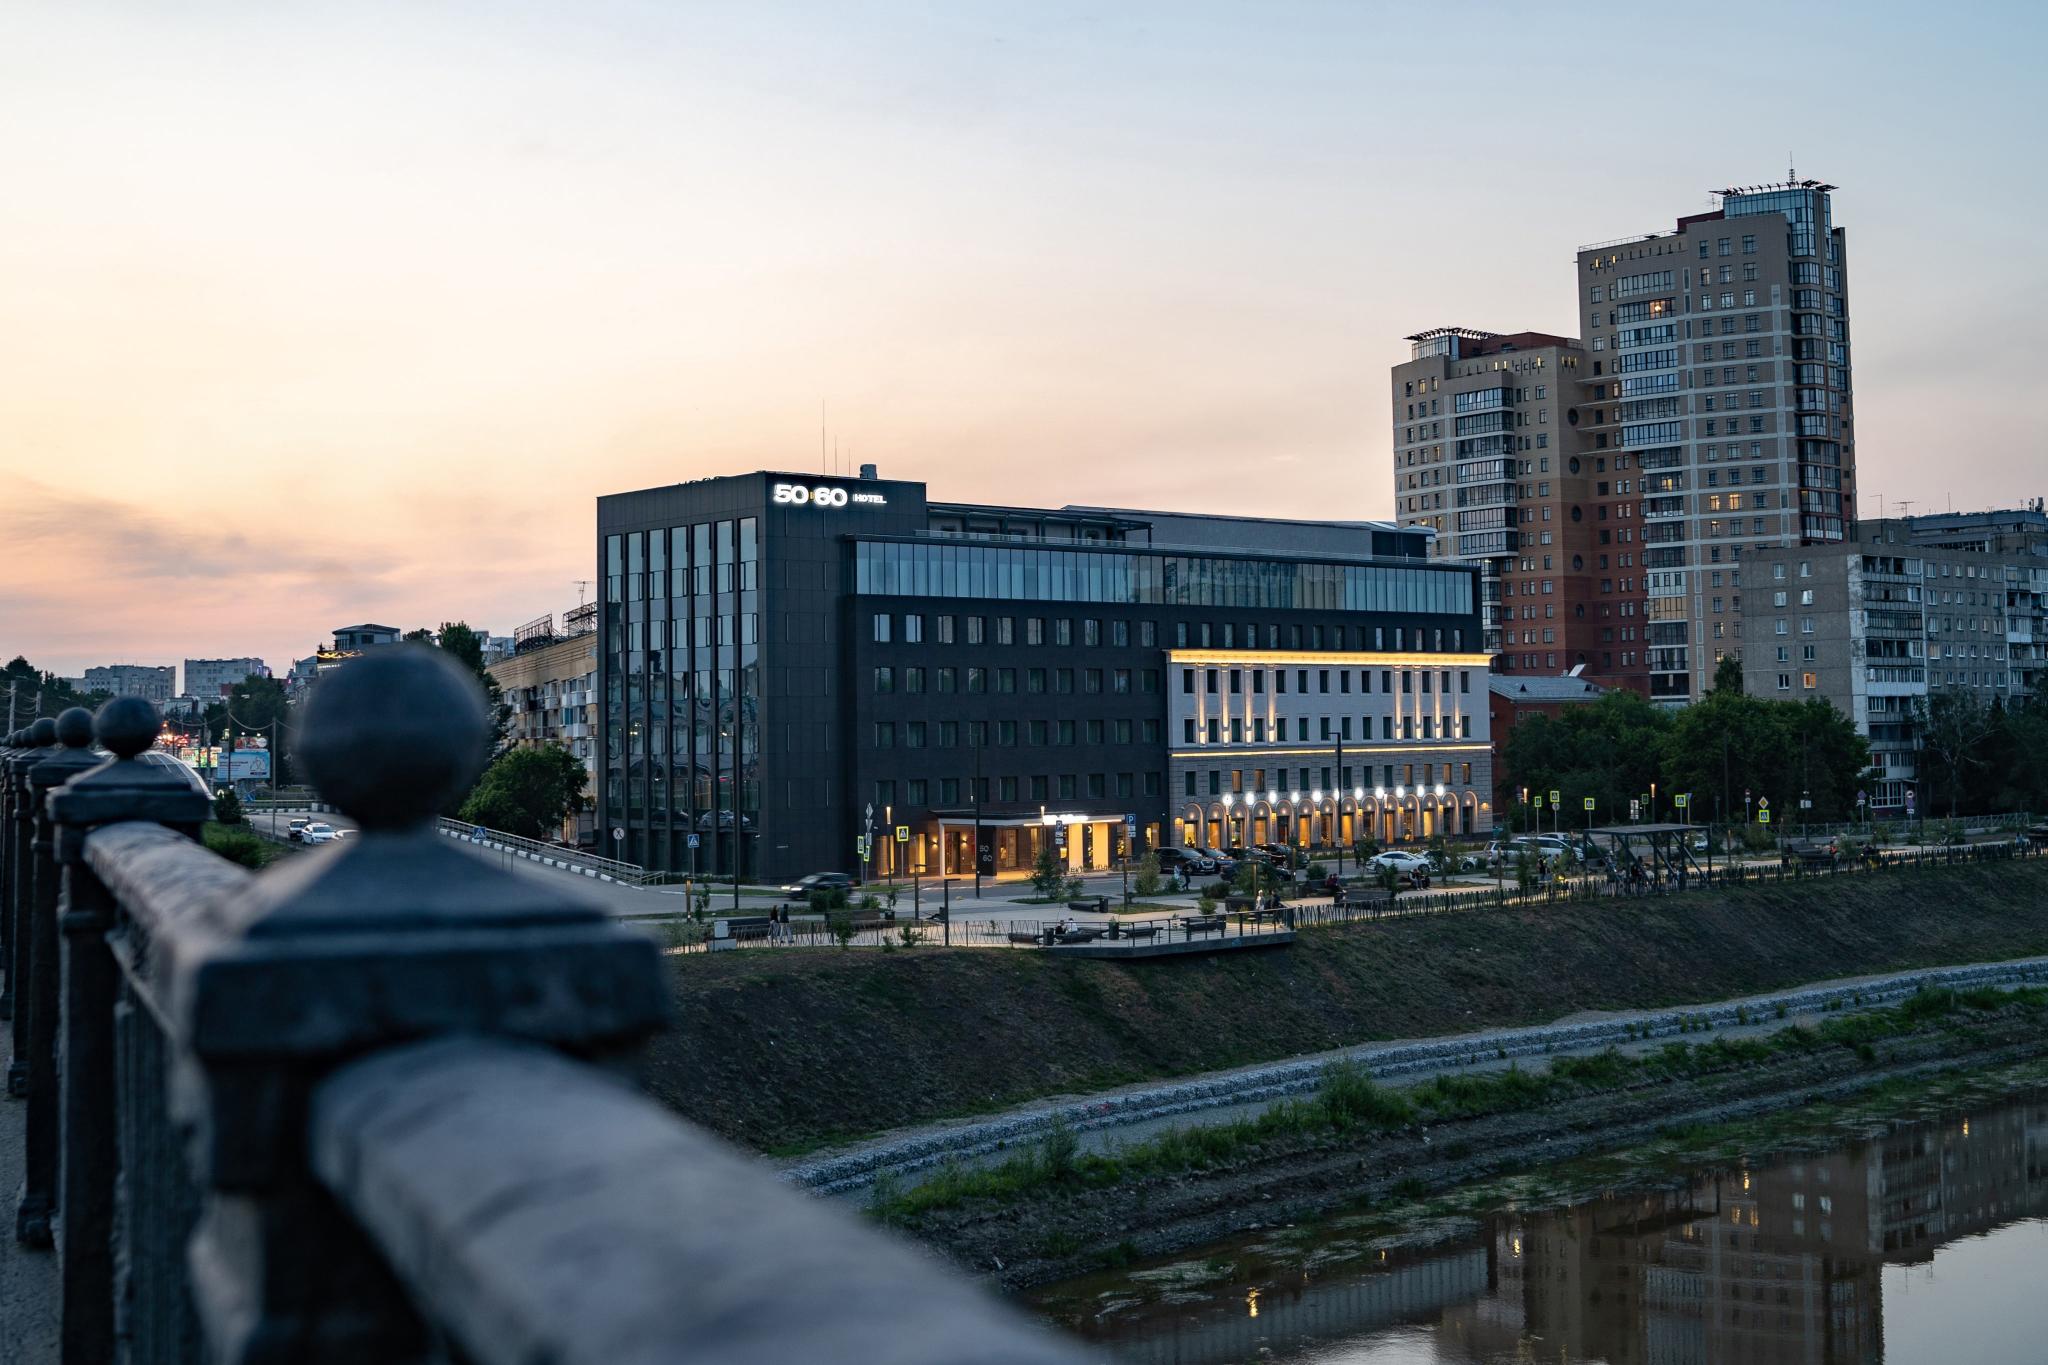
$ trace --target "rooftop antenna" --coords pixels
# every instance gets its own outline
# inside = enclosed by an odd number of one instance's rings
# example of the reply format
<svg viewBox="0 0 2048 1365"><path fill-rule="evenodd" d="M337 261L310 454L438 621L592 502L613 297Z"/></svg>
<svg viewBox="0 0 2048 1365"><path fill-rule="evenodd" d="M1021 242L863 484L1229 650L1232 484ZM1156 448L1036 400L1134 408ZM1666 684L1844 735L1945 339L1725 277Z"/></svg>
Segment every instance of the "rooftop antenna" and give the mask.
<svg viewBox="0 0 2048 1365"><path fill-rule="evenodd" d="M1788 183L1797 183L1796 164L1796 159L1793 153L1788 150Z"/></svg>
<svg viewBox="0 0 2048 1365"><path fill-rule="evenodd" d="M587 590L592 584L592 580L572 580L579 591L579 609L586 604Z"/></svg>
<svg viewBox="0 0 2048 1365"><path fill-rule="evenodd" d="M1909 515L1911 508L1917 500L1909 499L1899 500L1895 504L1899 509L1902 516Z"/></svg>

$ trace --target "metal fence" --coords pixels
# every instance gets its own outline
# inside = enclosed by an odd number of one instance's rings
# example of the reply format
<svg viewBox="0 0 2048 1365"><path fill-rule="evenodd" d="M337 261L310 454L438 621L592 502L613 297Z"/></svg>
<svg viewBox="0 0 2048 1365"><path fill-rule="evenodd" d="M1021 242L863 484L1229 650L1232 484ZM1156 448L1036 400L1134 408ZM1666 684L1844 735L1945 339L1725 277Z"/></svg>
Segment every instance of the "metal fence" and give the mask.
<svg viewBox="0 0 2048 1365"><path fill-rule="evenodd" d="M435 825L443 836L469 843L476 847L575 872L600 880L633 885L643 885L660 879L661 875L641 865L594 855L562 845L511 834L440 816Z"/></svg>
<svg viewBox="0 0 2048 1365"><path fill-rule="evenodd" d="M29 1147L15 1235L56 1256L63 1360L82 1362L461 1360L476 1365L616 1365L616 1361L885 1359L912 1364L1052 1365L1078 1358L1051 1336L853 1216L783 1186L770 1171L623 1086L633 1051L666 1020L670 983L654 945L556 881L516 876L450 848L432 812L479 767L489 728L475 681L437 651L396 647L334 676L308 702L299 756L325 796L365 834L260 874L235 867L195 842L211 802L178 774L139 759L159 730L154 708L128 697L0 744L0 931L20 1074L9 1078ZM28 1305L0 1302L2 1341ZM788 1283L832 1285L829 1295L788 1295Z"/></svg>
<svg viewBox="0 0 2048 1365"><path fill-rule="evenodd" d="M1066 944L1206 941L1212 936L1238 938L1301 928L1428 914L1655 896L1820 878L1928 869L2044 856L2044 850L2026 839L1882 853L1875 862L1844 858L1807 862L1788 852L1769 864L1714 865L1698 873L1634 879L1603 873L1540 874L1525 892L1511 872L1487 887L1468 883L1459 890L1389 892L1365 880L1349 883L1345 904L1323 899L1292 900L1266 910L1269 918L1250 920L1239 910L1223 909L1215 915L1225 925L1188 932L1185 922L1199 918L1197 910L1077 921L1080 934L1051 935L1046 922L956 911L943 918L860 910L820 913L799 909L788 924L775 925L765 916L683 916L653 923L672 951L696 953L725 948L819 947L896 948L921 946L1042 949Z"/></svg>

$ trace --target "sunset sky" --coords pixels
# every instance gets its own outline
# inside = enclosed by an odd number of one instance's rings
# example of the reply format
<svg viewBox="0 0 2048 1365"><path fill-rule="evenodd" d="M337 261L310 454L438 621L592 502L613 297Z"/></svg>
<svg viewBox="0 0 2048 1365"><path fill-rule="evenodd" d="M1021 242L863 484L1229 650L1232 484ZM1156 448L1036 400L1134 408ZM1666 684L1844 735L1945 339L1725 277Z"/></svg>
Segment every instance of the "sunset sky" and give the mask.
<svg viewBox="0 0 2048 1365"><path fill-rule="evenodd" d="M259 654L280 671L348 623L513 625L576 603L599 493L761 467L818 468L821 401L844 459L934 483L940 496L1349 516L1391 514L1386 371L1421 327L1573 330L1572 255L1578 244L1669 227L1717 186L1807 174L1831 180L1848 238L1863 515L1884 497L1974 509L2048 493L2039 407L2048 343L2038 5L1214 4L399 3L16 4L0 33L0 464L6 495L0 651L69 674L91 664Z"/></svg>

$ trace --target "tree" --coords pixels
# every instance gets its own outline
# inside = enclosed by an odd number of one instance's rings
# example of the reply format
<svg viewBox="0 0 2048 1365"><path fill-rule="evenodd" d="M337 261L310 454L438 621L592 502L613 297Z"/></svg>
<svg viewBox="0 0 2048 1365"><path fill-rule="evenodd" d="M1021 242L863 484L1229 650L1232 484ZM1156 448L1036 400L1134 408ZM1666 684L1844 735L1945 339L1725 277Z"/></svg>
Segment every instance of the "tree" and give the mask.
<svg viewBox="0 0 2048 1365"><path fill-rule="evenodd" d="M460 819L531 839L559 833L565 819L583 810L586 773L581 760L561 745L549 744L507 751L491 763L461 808Z"/></svg>
<svg viewBox="0 0 2048 1365"><path fill-rule="evenodd" d="M1157 851L1148 851L1141 859L1134 875L1133 888L1138 897L1147 898L1157 894L1161 888L1162 875Z"/></svg>
<svg viewBox="0 0 2048 1365"><path fill-rule="evenodd" d="M1031 881L1039 899L1052 900L1058 898L1065 889L1067 878L1066 867L1051 839L1047 837L1043 840L1031 874Z"/></svg>
<svg viewBox="0 0 2048 1365"><path fill-rule="evenodd" d="M1673 716L1630 691L1616 689L1590 704L1570 706L1554 717L1538 714L1516 724L1505 743L1503 768L1513 776L1514 791L1500 793L1499 809L1516 807L1521 785L1537 792L1559 791L1565 810L1583 810L1583 797L1594 797L1598 809L1611 817L1617 811L1626 814L1628 799L1648 792L1651 782L1661 782L1658 761Z"/></svg>
<svg viewBox="0 0 2048 1365"><path fill-rule="evenodd" d="M437 633L421 628L406 633L401 640L430 644L451 655L475 676L486 694L488 711L492 725L491 753L495 756L503 754L507 748L511 707L504 701L502 687L486 666L484 655L485 637L461 621L442 623Z"/></svg>
<svg viewBox="0 0 2048 1365"><path fill-rule="evenodd" d="M239 797L231 786L223 786L216 795L214 801L214 818L217 823L224 826L241 825L245 818Z"/></svg>
<svg viewBox="0 0 2048 1365"><path fill-rule="evenodd" d="M291 723L288 698L282 681L255 674L231 685L226 701L210 703L201 715L207 733L217 741L225 742L231 725L235 733L277 738L279 751L272 754L272 785L283 785L287 782L285 752Z"/></svg>
<svg viewBox="0 0 2048 1365"><path fill-rule="evenodd" d="M1723 657L1717 664L1710 690L1740 693L1744 691L1744 675L1742 661L1737 656L1729 655Z"/></svg>
<svg viewBox="0 0 2048 1365"><path fill-rule="evenodd" d="M1971 690L1941 690L1915 702L1915 726L1921 741L1921 779L1935 792L1946 796L1950 815L1953 819L1966 787L1976 792L1976 779L1992 762L1987 743L2000 726L1991 712Z"/></svg>
<svg viewBox="0 0 2048 1365"><path fill-rule="evenodd" d="M94 710L110 696L104 691L87 692L76 689L57 674L36 669L24 656L16 655L0 672L0 709L5 707L4 695L11 685L16 728L23 727L37 719L55 716L74 706Z"/></svg>
<svg viewBox="0 0 2048 1365"><path fill-rule="evenodd" d="M1741 818L1746 793L1760 802L1766 799L1780 821L1796 819L1802 794L1812 799L1812 819L1843 819L1853 812L1855 793L1868 768L1868 746L1847 717L1825 700L1815 698L1800 702L1764 700L1719 686L1676 715L1660 754L1661 794L1691 793L1696 809L1713 800L1726 817Z"/></svg>

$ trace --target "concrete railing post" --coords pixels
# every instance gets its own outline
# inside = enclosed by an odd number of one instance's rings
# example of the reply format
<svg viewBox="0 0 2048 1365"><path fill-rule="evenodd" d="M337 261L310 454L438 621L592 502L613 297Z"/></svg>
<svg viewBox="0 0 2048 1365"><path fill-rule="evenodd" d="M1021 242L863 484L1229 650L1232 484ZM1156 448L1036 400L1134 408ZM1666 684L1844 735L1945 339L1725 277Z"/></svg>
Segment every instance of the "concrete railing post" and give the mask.
<svg viewBox="0 0 2048 1365"><path fill-rule="evenodd" d="M8 762L26 747L26 731L15 730L0 741L0 1021L12 1022L17 973L13 970L14 906L12 891L13 860L11 855L12 801L6 774Z"/></svg>
<svg viewBox="0 0 2048 1365"><path fill-rule="evenodd" d="M566 899L554 885L502 870L434 833L435 814L469 787L487 755L489 727L481 690L448 656L426 647L395 647L370 654L320 681L307 703L296 754L320 796L356 822L360 836L296 856L256 877L244 895L172 937L167 958L171 1014L183 1053L173 1079L173 1107L194 1128L194 1169L203 1204L189 1259L194 1304L213 1360L247 1365L414 1359L432 1337L374 1246L315 1176L306 1157L310 1096L336 1068L384 1049L444 1034L494 1035L562 1049L584 1059L624 1061L666 1015L666 985L654 940L611 924L597 907Z"/></svg>
<svg viewBox="0 0 2048 1365"><path fill-rule="evenodd" d="M32 776L50 755L58 732L54 719L42 718L30 730L37 748L12 764L17 817L13 823L20 869L17 879L16 929L27 950L17 961L22 975L16 1003L22 1026L15 1031L23 1080L21 1092L26 1100L23 1184L16 1204L16 1237L24 1245L43 1249L52 1245L57 1157L56 1017L59 1003L55 956L56 872L50 848L39 840L33 814L39 790ZM14 1081L14 1067L10 1067L10 1091Z"/></svg>
<svg viewBox="0 0 2048 1365"><path fill-rule="evenodd" d="M31 779L49 789L37 817L39 830L54 829L54 854L63 875L61 905L60 1152L57 1198L63 1217L60 1243L61 1339L64 1360L111 1360L115 1354L117 1144L115 1027L119 972L108 938L117 914L112 895L84 859L84 839L93 828L118 822L146 821L167 825L196 840L210 809L209 797L182 769L139 761L161 729L156 708L141 698L125 697L106 702L95 719L82 710L68 711L57 720L62 753L31 770ZM82 746L95 735L113 757L103 761Z"/></svg>
<svg viewBox="0 0 2048 1365"><path fill-rule="evenodd" d="M55 721L42 721L16 732L5 758L0 760L0 795L4 795L5 811L4 830L0 830L5 849L5 911L10 923L7 987L12 998L12 1052L6 1083L8 1097L21 1098L27 1095L28 1071L30 943L29 920L32 880L31 856L32 830L25 775L28 768L48 755L44 752L55 740Z"/></svg>

